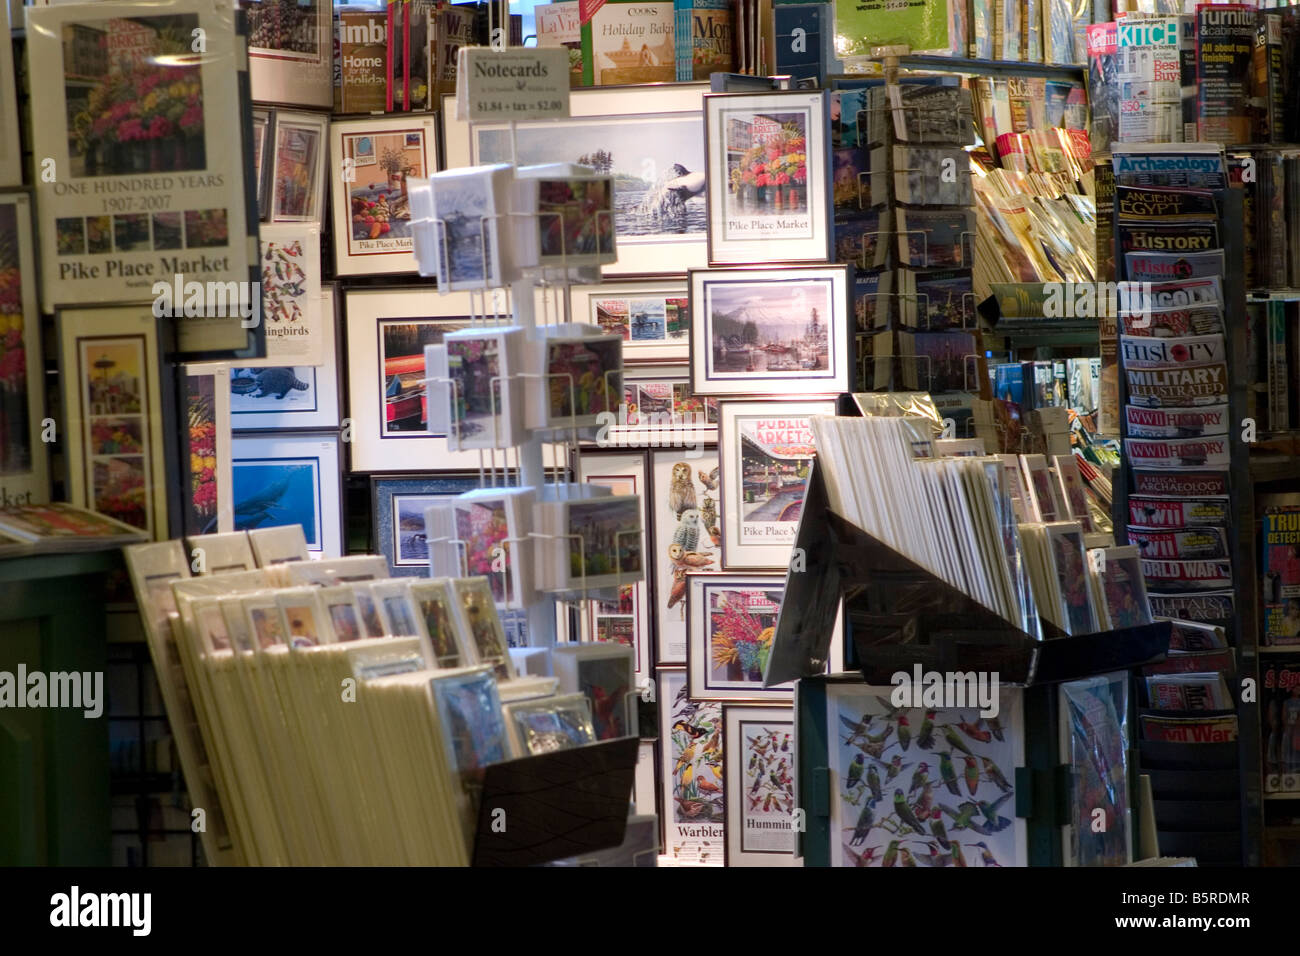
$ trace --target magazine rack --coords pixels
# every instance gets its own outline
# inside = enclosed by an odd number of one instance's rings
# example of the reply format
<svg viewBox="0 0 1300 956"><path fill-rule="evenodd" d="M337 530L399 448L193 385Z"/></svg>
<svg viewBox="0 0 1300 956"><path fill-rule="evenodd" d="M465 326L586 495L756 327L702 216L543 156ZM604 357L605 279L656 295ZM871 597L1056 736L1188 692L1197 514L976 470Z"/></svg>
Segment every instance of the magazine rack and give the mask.
<svg viewBox="0 0 1300 956"><path fill-rule="evenodd" d="M817 675L825 669L833 624L842 597L851 640L844 643L867 682L888 685L892 674L921 665L924 670L998 672L1001 683L1025 686L1059 682L1132 667L1161 658L1167 651L1172 625L1164 623L1070 637L1049 621L1039 619L1045 640L1038 640L969 596L830 510L823 477L813 463L795 546L796 561L786 576L786 598L778 618L765 686Z"/></svg>
<svg viewBox="0 0 1300 956"><path fill-rule="evenodd" d="M536 865L620 846L625 836L639 746L638 737L623 737L576 748L488 765L483 771L481 799L471 860L475 867Z"/></svg>

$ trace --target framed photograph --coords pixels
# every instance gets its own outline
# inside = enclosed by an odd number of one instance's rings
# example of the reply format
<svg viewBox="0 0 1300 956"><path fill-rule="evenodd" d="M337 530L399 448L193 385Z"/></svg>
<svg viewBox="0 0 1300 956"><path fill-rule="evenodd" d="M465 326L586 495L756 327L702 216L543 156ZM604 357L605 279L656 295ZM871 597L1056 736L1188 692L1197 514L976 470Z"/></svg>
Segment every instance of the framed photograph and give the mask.
<svg viewBox="0 0 1300 956"><path fill-rule="evenodd" d="M660 668L657 673L660 729L661 784L663 788L664 853L672 859L692 863L721 866L724 860L725 823L722 704L715 702L695 702L688 693L685 670L680 668Z"/></svg>
<svg viewBox="0 0 1300 956"><path fill-rule="evenodd" d="M321 319L322 305L321 290L320 231L317 226L306 224L293 225L267 224L260 228L262 316L266 340L266 359L249 361L249 366L319 366L333 349L333 340L326 342Z"/></svg>
<svg viewBox="0 0 1300 956"><path fill-rule="evenodd" d="M153 283L183 276L185 282L249 283L257 278L248 237L256 234L244 179L247 169L239 84L243 39L236 36L232 0L174 0L160 15L158 5L144 0L111 0L93 5L55 4L26 10L33 115L47 120L33 124L33 155L52 159L57 176L37 178L45 308L139 302L154 299ZM187 318L179 322L179 349L188 359L223 358L257 340L237 308L232 316ZM193 52L193 31L204 30L206 53Z"/></svg>
<svg viewBox="0 0 1300 956"><path fill-rule="evenodd" d="M342 550L342 506L340 482L339 441L337 436L292 433L262 436L238 436L233 441L233 501L235 530L245 530L294 524L301 525L309 553L318 557L338 557Z"/></svg>
<svg viewBox="0 0 1300 956"><path fill-rule="evenodd" d="M685 361L689 358L689 305L686 284L680 281L610 282L594 285L575 285L570 288L572 320L599 325L604 332L621 335L623 341L623 361L625 366L651 363Z"/></svg>
<svg viewBox="0 0 1300 956"><path fill-rule="evenodd" d="M687 664L687 574L720 570L722 536L718 506L720 482L717 449L656 450L651 453L652 472L649 505L655 545L653 551L653 577L657 647L656 662L660 664Z"/></svg>
<svg viewBox="0 0 1300 956"><path fill-rule="evenodd" d="M911 865L1022 866L1028 863L1026 824L1015 815L1015 770L1025 764L1021 690L1000 687L994 716L982 717L978 708L895 708L889 701L895 687L875 687L858 683L828 683L826 687L826 726L830 740L830 866L906 866ZM904 725L910 729L911 752L904 749L897 732ZM934 838L940 824L948 845ZM921 743L938 739L939 747L921 747Z"/></svg>
<svg viewBox="0 0 1300 956"><path fill-rule="evenodd" d="M785 588L785 574L687 574L688 642L688 683L692 700L793 701L793 686L789 684L765 689L763 679Z"/></svg>
<svg viewBox="0 0 1300 956"><path fill-rule="evenodd" d="M273 160L270 166L270 203L268 221L275 223L310 223L321 226L325 191L325 163L327 156L328 115L294 111L276 110L275 115Z"/></svg>
<svg viewBox="0 0 1300 956"><path fill-rule="evenodd" d="M446 166L450 168L514 161L520 166L566 162L586 165L615 178L614 207L618 261L604 266L603 275L678 275L706 264L705 152L700 135L703 97L708 84L670 84L620 87L616 89L573 89L571 96L571 117L565 120L486 124L471 125L455 117L454 97L444 97L443 112Z"/></svg>
<svg viewBox="0 0 1300 956"><path fill-rule="evenodd" d="M624 372L624 403L618 414L617 423L609 428L604 437L604 447L678 447L692 452L717 441L718 399L710 397L697 397L691 390L687 366L642 366Z"/></svg>
<svg viewBox="0 0 1300 956"><path fill-rule="evenodd" d="M392 576L429 576L429 550L425 527L425 511L433 504L443 502L480 486L479 476L431 475L416 477L375 475L370 478L376 552L384 556Z"/></svg>
<svg viewBox="0 0 1300 956"><path fill-rule="evenodd" d="M724 738L726 866L794 866L797 841L792 816L795 807L796 741L792 708L786 707L757 707L730 705L723 708Z"/></svg>
<svg viewBox="0 0 1300 956"><path fill-rule="evenodd" d="M615 601L591 600L583 605L582 640L619 643L633 646L637 683L651 674L651 640L649 606L649 581L643 580L621 586ZM610 489L614 495L641 495L640 519L645 540L649 541L649 477L648 456L645 452L611 453L585 451L578 464L578 480L584 483L599 485Z"/></svg>
<svg viewBox="0 0 1300 956"><path fill-rule="evenodd" d="M253 115L252 170L256 189L259 220L264 221L268 218L270 207L269 193L271 181L270 169L271 165L274 119L273 111L261 108L254 108Z"/></svg>
<svg viewBox="0 0 1300 956"><path fill-rule="evenodd" d="M171 486L167 460L164 404L169 400L161 381L160 334L167 319L155 318L148 307L62 308L57 314L69 503L90 509L145 531L158 540L169 538L167 490Z"/></svg>
<svg viewBox="0 0 1300 956"><path fill-rule="evenodd" d="M333 106L333 8L330 0L240 0L239 7L245 11L248 19L248 44L251 97L256 102L296 105L329 109Z"/></svg>
<svg viewBox="0 0 1300 956"><path fill-rule="evenodd" d="M338 340L337 289L331 282L321 286L318 313L322 365L267 366L230 364L231 427L236 431L338 428L340 421L340 391L336 357Z"/></svg>
<svg viewBox="0 0 1300 956"><path fill-rule="evenodd" d="M831 222L827 145L824 131L830 127L827 94L818 90L762 93L709 94L704 97L705 140L708 157L708 257L711 265L772 261L823 262L830 258Z"/></svg>
<svg viewBox="0 0 1300 956"><path fill-rule="evenodd" d="M559 679L561 692L583 694L590 701L595 738L600 741L635 734L635 698L637 687L634 678L634 662L630 648L619 644L557 644L552 651L554 674Z"/></svg>
<svg viewBox="0 0 1300 956"><path fill-rule="evenodd" d="M232 462L229 368L220 363L186 365L186 428L182 433L185 443L182 458L188 462L188 497L182 509L184 534L188 536L233 531Z"/></svg>
<svg viewBox="0 0 1300 956"><path fill-rule="evenodd" d="M835 400L802 402L720 402L719 442L721 507L723 518L722 566L728 570L751 568L788 568L815 450L811 421L813 415L835 416Z"/></svg>
<svg viewBox="0 0 1300 956"><path fill-rule="evenodd" d="M0 369L4 370L0 396L5 426L0 441L0 501L6 505L39 504L50 501L49 444L40 438L44 413L44 391L40 316L37 300L37 277L30 200L26 193L0 193L0 319L5 323L0 344ZM12 104L12 89L8 99L0 99L0 111ZM0 69L8 61L0 55ZM6 141L17 146L16 138Z"/></svg>
<svg viewBox="0 0 1300 956"><path fill-rule="evenodd" d="M333 180L331 184L336 276L411 273L417 272L411 226L411 213L407 187L407 177L425 178L437 169L436 117L431 114L409 114L402 116L369 118L331 123Z"/></svg>
<svg viewBox="0 0 1300 956"><path fill-rule="evenodd" d="M853 330L848 318L850 301L846 265L803 267L693 270L688 276L691 311L691 385L695 395L831 395L852 390L853 378Z"/></svg>
<svg viewBox="0 0 1300 956"><path fill-rule="evenodd" d="M449 451L445 434L430 430L425 364L425 346L443 343L445 334L470 327L473 310L470 292L435 295L428 286L408 289L347 289L345 296L349 389L348 417L354 422L351 467L355 472L389 472L424 469L434 462L442 469L477 469L480 461L477 451Z"/></svg>
<svg viewBox="0 0 1300 956"><path fill-rule="evenodd" d="M21 186L23 181L22 161L19 131L19 116L12 42L0 48L0 187ZM17 23L11 15L14 11L7 1L0 13L0 26L10 38L14 28L23 26L21 14L17 14ZM14 235L13 230L3 234Z"/></svg>

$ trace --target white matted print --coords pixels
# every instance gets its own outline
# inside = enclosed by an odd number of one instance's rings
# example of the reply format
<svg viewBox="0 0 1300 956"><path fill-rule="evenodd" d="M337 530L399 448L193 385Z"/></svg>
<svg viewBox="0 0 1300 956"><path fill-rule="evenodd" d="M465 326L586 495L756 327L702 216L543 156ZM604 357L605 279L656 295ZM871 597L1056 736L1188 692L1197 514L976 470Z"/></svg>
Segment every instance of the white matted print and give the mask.
<svg viewBox="0 0 1300 956"><path fill-rule="evenodd" d="M337 332L336 287L330 283L321 287L318 312L319 318L322 365L306 365L255 367L232 363L230 367L231 421L233 430L269 430L334 428L339 425L339 387L336 352Z"/></svg>
<svg viewBox="0 0 1300 956"><path fill-rule="evenodd" d="M650 676L651 660L650 646L648 581L642 580L619 587L615 601L594 600L585 602L583 616L583 640L606 641L630 645L634 648L637 683ZM648 533L648 461L646 453L604 454L587 451L583 453L579 466L579 481L609 488L614 495L641 495L641 527Z"/></svg>
<svg viewBox="0 0 1300 956"><path fill-rule="evenodd" d="M724 402L720 403L719 442L722 511L724 515L723 564L724 568L788 568L815 451L811 420L813 415L834 416L836 407L835 401L814 402Z"/></svg>
<svg viewBox="0 0 1300 956"><path fill-rule="evenodd" d="M785 574L722 574L687 575L688 633L688 686L693 699L790 702L793 698L793 686L788 683L769 688L762 685L785 590Z"/></svg>
<svg viewBox="0 0 1300 956"><path fill-rule="evenodd" d="M703 97L708 84L656 84L572 90L569 119L514 123L513 129L504 123L470 125L455 116L454 96L443 98L447 168L516 161L519 166L565 162L585 165L615 177L614 206L618 261L603 267L603 275L675 275L706 263L705 153L700 134Z"/></svg>
<svg viewBox="0 0 1300 956"><path fill-rule="evenodd" d="M688 275L692 318L691 381L695 395L832 395L850 390L852 382L847 266L832 266L694 270Z"/></svg>
<svg viewBox="0 0 1300 956"><path fill-rule="evenodd" d="M724 707L724 752L726 787L726 866L795 866L796 832L793 823L793 811L795 807L796 741L792 708L785 707L756 707L732 705Z"/></svg>
<svg viewBox="0 0 1300 956"><path fill-rule="evenodd" d="M1015 770L1025 762L1021 690L1000 687L996 717L982 717L978 703L962 707L893 707L890 694L901 688L831 683L826 689L831 801L829 858L832 866L1027 866L1027 834L1024 820L1015 816Z"/></svg>
<svg viewBox="0 0 1300 956"><path fill-rule="evenodd" d="M252 99L257 102L285 103L329 109L332 105L332 0L292 0L288 2L273 0L242 0L239 6L247 12L250 80Z"/></svg>
<svg viewBox="0 0 1300 956"><path fill-rule="evenodd" d="M705 126L709 168L708 200L710 265L769 261L820 262L830 258L830 218L825 131L828 125L827 101L825 92L799 92L712 94L705 96Z"/></svg>
<svg viewBox="0 0 1300 956"><path fill-rule="evenodd" d="M268 225L260 227L262 315L265 330L267 358L260 360L249 360L248 366L277 365L317 366L322 364L327 349L333 351L334 340L325 341L321 318L320 229L313 225Z"/></svg>
<svg viewBox="0 0 1300 956"><path fill-rule="evenodd" d="M695 702L689 699L684 671L676 668L663 668L658 671L658 695L660 722L661 783L663 787L664 853L672 859L706 865L723 865L725 832L722 705L714 702Z"/></svg>
<svg viewBox="0 0 1300 956"><path fill-rule="evenodd" d="M425 178L437 168L436 118L428 113L331 123L331 175L336 275L369 275L416 272L407 178Z"/></svg>
<svg viewBox="0 0 1300 956"><path fill-rule="evenodd" d="M270 168L269 198L270 202L268 218L271 222L303 222L321 225L323 220L325 169L328 148L327 139L329 117L323 114L278 110L275 114L272 164Z"/></svg>
<svg viewBox="0 0 1300 956"><path fill-rule="evenodd" d="M681 281L619 282L575 286L570 289L573 320L599 325L606 332L623 337L623 360L625 365L684 360L689 356L690 315L686 284Z"/></svg>
<svg viewBox="0 0 1300 956"><path fill-rule="evenodd" d="M687 574L720 570L721 546L718 505L718 455L716 449L697 449L659 450L652 452L652 477L650 507L655 538L653 570L655 605L657 664L685 664L687 659Z"/></svg>
<svg viewBox="0 0 1300 956"><path fill-rule="evenodd" d="M337 557L341 554L342 536L339 441L335 436L283 434L263 437L237 437L233 445L233 505L236 531L296 524L301 525L309 554L320 557Z"/></svg>

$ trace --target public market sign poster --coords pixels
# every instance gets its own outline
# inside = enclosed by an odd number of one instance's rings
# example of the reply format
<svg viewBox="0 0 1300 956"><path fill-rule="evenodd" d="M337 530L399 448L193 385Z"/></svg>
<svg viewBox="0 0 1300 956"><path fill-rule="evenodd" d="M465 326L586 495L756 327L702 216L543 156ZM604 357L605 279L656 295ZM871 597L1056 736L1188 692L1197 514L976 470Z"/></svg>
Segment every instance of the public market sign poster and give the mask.
<svg viewBox="0 0 1300 956"><path fill-rule="evenodd" d="M915 0L901 4L894 0L835 0L834 11L835 48L839 56L868 56L873 47L902 45L910 47L912 52L945 52L956 56L963 51L953 49L954 39L947 0Z"/></svg>
<svg viewBox="0 0 1300 956"><path fill-rule="evenodd" d="M44 307L153 301L155 283L222 283L226 306L222 317L194 316L180 323L180 350L198 354L246 348L250 336L238 313L258 245L248 234L239 86L246 79L247 55L236 43L232 0L171 0L160 15L157 2L107 2L26 8L33 114L44 119L33 125L37 204L39 216Z"/></svg>

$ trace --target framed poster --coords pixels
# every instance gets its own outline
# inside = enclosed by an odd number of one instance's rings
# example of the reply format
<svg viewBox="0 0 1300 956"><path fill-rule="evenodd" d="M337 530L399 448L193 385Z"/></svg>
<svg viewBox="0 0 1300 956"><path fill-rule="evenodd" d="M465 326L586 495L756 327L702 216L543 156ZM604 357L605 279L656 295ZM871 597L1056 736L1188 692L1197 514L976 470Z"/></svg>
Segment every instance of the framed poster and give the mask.
<svg viewBox="0 0 1300 956"><path fill-rule="evenodd" d="M769 688L763 686L763 679L785 590L785 574L722 574L687 574L688 647L688 686L693 700L793 701L793 686L789 683Z"/></svg>
<svg viewBox="0 0 1300 956"><path fill-rule="evenodd" d="M340 482L339 440L337 436L293 433L261 436L238 436L233 441L233 490L234 530L241 531L294 524L302 526L309 554L319 557L339 557L342 552L342 504Z"/></svg>
<svg viewBox="0 0 1300 956"><path fill-rule="evenodd" d="M795 866L796 836L792 814L795 808L796 740L792 708L786 707L757 707L730 705L723 707L724 736L726 866Z"/></svg>
<svg viewBox="0 0 1300 956"><path fill-rule="evenodd" d="M337 289L333 283L326 283L320 288L319 315L322 365L269 366L231 364L230 371L231 413L232 427L235 431L337 428L340 422L340 399L337 363Z"/></svg>
<svg viewBox="0 0 1300 956"><path fill-rule="evenodd" d="M0 48L0 187L21 186L23 181L21 148L19 133L19 117L12 41ZM5 31L4 35L12 38L12 30L23 25L21 15L16 13L18 23L10 14L14 12L10 3L5 1L3 11L0 11L0 27ZM7 236L16 234L8 231Z"/></svg>
<svg viewBox="0 0 1300 956"><path fill-rule="evenodd" d="M326 343L321 318L320 229L313 225L267 224L260 228L262 316L265 332L267 355L265 359L248 361L248 366L283 365L315 366L322 364L326 350L332 351L333 342Z"/></svg>
<svg viewBox="0 0 1300 956"><path fill-rule="evenodd" d="M474 311L470 292L437 295L427 286L407 289L347 289L345 295L349 398L348 416L354 424L351 448L351 470L361 472L427 470L431 467L466 470L479 468L480 454L474 450L448 451L446 436L430 427L425 365L425 346L442 343L447 333L468 328Z"/></svg>
<svg viewBox="0 0 1300 956"><path fill-rule="evenodd" d="M708 258L711 265L772 261L823 262L830 258L831 219L826 131L830 124L826 93L818 90L762 93L709 94L704 97L705 143L708 156Z"/></svg>
<svg viewBox="0 0 1300 956"><path fill-rule="evenodd" d="M44 392L40 318L37 297L30 200L26 193L0 193L0 324L0 406L3 410L0 438L0 507L49 502L48 444L41 437L44 403Z"/></svg>
<svg viewBox="0 0 1300 956"><path fill-rule="evenodd" d="M815 415L835 416L836 401L804 402L725 402L720 403L719 446L723 534L722 565L728 570L746 568L788 568L815 450L810 418Z"/></svg>
<svg viewBox="0 0 1300 956"><path fill-rule="evenodd" d="M229 368L221 363L186 365L186 397L183 460L188 462L188 496L182 509L184 534L189 536L233 531L232 488L232 437L230 410Z"/></svg>
<svg viewBox="0 0 1300 956"><path fill-rule="evenodd" d="M168 526L164 404L167 400L160 377L160 327L168 320L155 318L148 307L121 307L62 309L56 315L59 345L69 501L146 531L158 541L170 537Z"/></svg>
<svg viewBox="0 0 1300 956"><path fill-rule="evenodd" d="M685 664L687 660L687 615L686 598L688 573L719 571L721 535L717 505L719 483L717 450L695 448L658 450L651 452L652 472L649 510L654 533L653 575L657 645L656 661L661 664Z"/></svg>
<svg viewBox="0 0 1300 956"><path fill-rule="evenodd" d="M757 395L762 396L831 395L850 391L853 381L852 328L849 323L849 294L846 265L831 266L694 270L689 273L691 315L691 384L695 395Z"/></svg>
<svg viewBox="0 0 1300 956"><path fill-rule="evenodd" d="M591 600L583 603L583 641L610 641L634 647L635 673L638 685L651 674L648 581L644 580L621 586L614 601ZM640 524L647 535L649 526L648 507L648 455L644 452L625 453L584 451L578 463L578 480L583 483L600 485L610 489L613 495L641 495Z"/></svg>
<svg viewBox="0 0 1300 956"><path fill-rule="evenodd" d="M624 371L624 403L618 414L617 422L609 428L602 438L604 447L679 447L689 451L717 441L718 402L716 398L696 397L690 390L689 375L685 365L677 366L644 366Z"/></svg>
<svg viewBox="0 0 1300 956"><path fill-rule="evenodd" d="M279 110L275 112L273 159L270 166L269 208L267 220L277 223L296 222L322 224L325 191L325 171L329 117L325 114Z"/></svg>
<svg viewBox="0 0 1300 956"><path fill-rule="evenodd" d="M575 285L570 288L572 320L599 325L605 332L620 334L623 340L623 361L625 366L651 363L685 361L689 358L690 313L685 282L671 281L612 282L595 285Z"/></svg>
<svg viewBox="0 0 1300 956"><path fill-rule="evenodd" d="M416 273L407 177L424 178L437 169L436 117L432 115L410 115L331 122L332 194L336 276Z"/></svg>
<svg viewBox="0 0 1300 956"><path fill-rule="evenodd" d="M563 162L583 164L615 177L614 199L618 262L603 266L603 275L677 275L706 263L705 152L700 136L701 109L707 84L657 84L606 89L574 89L571 94L569 120L524 122L474 125L457 119L452 95L442 100L446 167L451 168L512 161L521 166Z"/></svg>
<svg viewBox="0 0 1300 956"><path fill-rule="evenodd" d="M429 550L425 527L425 512L428 507L479 487L481 483L479 476L429 475L419 477L374 475L370 480L374 519L375 551L387 560L391 576L429 576Z"/></svg>
<svg viewBox="0 0 1300 956"><path fill-rule="evenodd" d="M994 701L996 714L982 717L979 704L949 707L894 707L890 695L906 688L830 682L825 685L828 733L833 731L830 744L830 865L835 866L1022 866L1028 863L1025 819L1015 817L1015 770L1024 764L1024 737L1021 690L1001 687ZM957 702L958 685L941 686L944 701ZM914 697L921 697L921 688L913 685Z"/></svg>
<svg viewBox="0 0 1300 956"><path fill-rule="evenodd" d="M258 102L306 106L330 109L333 104L333 8L330 0L240 0L240 6L247 14L249 65L252 100Z"/></svg>
<svg viewBox="0 0 1300 956"><path fill-rule="evenodd" d="M657 674L661 769L664 822L664 853L673 860L705 865L723 865L725 829L722 705L715 702L694 702L689 698L684 670L677 668L660 668Z"/></svg>
<svg viewBox="0 0 1300 956"><path fill-rule="evenodd" d="M236 309L226 299L225 282L246 290L257 278L248 236L255 235L253 189L246 191L244 120L239 93L241 73L247 68L231 0L170 0L163 13L149 0L107 0L96 3L29 7L26 12L33 115L48 119L33 124L33 154L53 161L54 176L37 179L44 308L152 301L160 294L155 285L202 284L204 310L225 314L189 316L179 323L179 350L188 358L224 358L257 340L242 309L253 301L245 294ZM192 51L195 30L204 30L205 53ZM222 283L220 300L207 292Z"/></svg>

